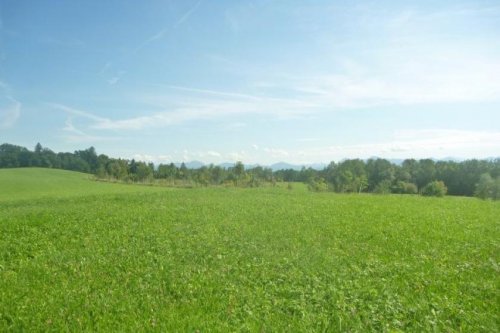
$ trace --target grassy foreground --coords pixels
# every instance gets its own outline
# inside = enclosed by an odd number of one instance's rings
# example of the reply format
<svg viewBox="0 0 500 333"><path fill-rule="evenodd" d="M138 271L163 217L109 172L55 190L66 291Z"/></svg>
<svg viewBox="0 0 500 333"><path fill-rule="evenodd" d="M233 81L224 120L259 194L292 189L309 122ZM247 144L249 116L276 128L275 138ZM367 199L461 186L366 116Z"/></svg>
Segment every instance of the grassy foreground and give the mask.
<svg viewBox="0 0 500 333"><path fill-rule="evenodd" d="M91 182L84 175L66 171L33 169L0 170L0 331L150 331L346 331L394 331L493 332L499 329L500 203L467 198L427 198L408 196L342 195L275 188L240 189L226 188L171 189Z"/></svg>

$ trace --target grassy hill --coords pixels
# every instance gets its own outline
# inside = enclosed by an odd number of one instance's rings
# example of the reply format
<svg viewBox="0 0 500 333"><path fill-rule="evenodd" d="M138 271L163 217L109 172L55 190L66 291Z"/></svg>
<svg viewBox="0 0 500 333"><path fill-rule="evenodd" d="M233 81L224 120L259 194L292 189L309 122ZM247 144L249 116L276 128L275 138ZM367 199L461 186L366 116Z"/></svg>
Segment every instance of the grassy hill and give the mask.
<svg viewBox="0 0 500 333"><path fill-rule="evenodd" d="M62 198L86 195L94 195L118 193L133 193L149 191L157 191L162 189L141 186L98 182L93 180L93 176L88 174L64 170L40 168L15 168L13 169L0 169L0 201L9 201L25 199L53 198Z"/></svg>
<svg viewBox="0 0 500 333"><path fill-rule="evenodd" d="M498 332L499 319L500 203L469 198L426 198L415 196L344 195L272 188L237 189L227 188L168 189L103 183L87 180L85 175L57 170L20 169L0 171L0 331L334 331L359 331L416 332L437 331Z"/></svg>

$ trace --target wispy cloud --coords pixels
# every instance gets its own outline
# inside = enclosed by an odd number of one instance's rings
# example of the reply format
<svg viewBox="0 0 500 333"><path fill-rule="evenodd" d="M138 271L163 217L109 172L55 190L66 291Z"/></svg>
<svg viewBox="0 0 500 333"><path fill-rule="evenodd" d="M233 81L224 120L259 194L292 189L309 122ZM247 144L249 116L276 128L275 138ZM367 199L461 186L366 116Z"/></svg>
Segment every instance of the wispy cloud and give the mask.
<svg viewBox="0 0 500 333"><path fill-rule="evenodd" d="M124 70L117 70L114 68L114 64L111 62L106 62L99 72L98 71L99 76L103 77L107 77L107 81L108 85L112 86L117 84L127 72Z"/></svg>
<svg viewBox="0 0 500 333"><path fill-rule="evenodd" d="M334 160L338 161L348 158L368 158L372 157L389 158L444 158L452 156L459 158L482 158L496 156L500 150L500 132L488 132L448 129L409 129L394 132L390 140L375 143L371 142L356 144L318 145L302 149L287 148L271 146L261 148L254 144L249 150L222 151L208 150L203 151L184 149L167 155L139 154L131 156L137 160L159 163L200 160L206 163L216 163L242 161L246 163L258 163L266 165L282 161L299 164L309 164L313 162L327 163Z"/></svg>
<svg viewBox="0 0 500 333"><path fill-rule="evenodd" d="M228 91L206 88L165 85L158 91L146 95L136 91L136 95L142 95L145 107L142 115L115 119L95 118L91 128L103 130L139 130L155 127L169 126L189 121L217 119L221 117L257 115L288 118L309 116L351 108L363 108L376 106L409 105L463 102L480 102L500 99L500 65L497 57L465 49L459 41L454 40L441 45L435 41L428 45L417 35L414 41L409 37L407 27L420 26L422 22L439 21L440 13L422 13L414 9L377 13L369 6L357 24L366 29L383 26L385 33L380 47L368 50L357 44L355 49L361 49L368 53L369 60L343 55L329 56L330 62L321 63L313 70L285 72L273 65L252 73L254 69L223 56L225 68L229 61L233 69L241 76L243 81L249 82L248 87L240 87L239 91ZM164 38L170 29L174 29L186 22L201 5L199 0L168 27L162 29L145 40L139 49L154 41ZM455 8L455 15L477 15L469 8ZM108 78L108 85L119 83L121 73ZM488 15L496 15L496 9L489 8ZM147 112L149 106L153 106L153 111ZM106 65L103 70L107 70L111 65ZM326 55L330 50L324 49Z"/></svg>
<svg viewBox="0 0 500 333"><path fill-rule="evenodd" d="M365 143L346 145L319 146L307 149L289 150L284 150L290 157L290 161L298 163L308 163L312 161L318 161L325 162L347 158L367 158L375 156L387 158L419 158L434 157L439 158L452 156L459 157L465 156L482 158L495 155L500 151L500 132L491 132L445 129L412 129L395 131L392 140L376 143ZM282 149L275 149L268 151L270 159L277 157L275 152Z"/></svg>
<svg viewBox="0 0 500 333"><path fill-rule="evenodd" d="M328 108L355 108L385 105L408 105L437 103L476 102L500 100L500 81L496 79L500 74L500 63L494 27L488 26L490 31L483 31L485 23L500 20L500 6L490 6L479 3L453 4L441 10L433 10L428 6L381 6L374 3L366 3L358 6L345 6L345 15L351 19L342 28L360 38L345 39L330 31L331 23L319 22L325 26L321 33L313 32L310 38L318 38L319 47L306 58L296 59L294 54L281 57L284 63L298 63L303 64L295 68L277 63L270 64L256 62L235 64L238 60L224 58L234 72L241 68L240 76L246 80L254 79L254 86L265 91L276 91L290 89ZM338 6L320 5L295 14L303 21L325 17L322 13L338 15ZM477 37L472 38L462 32L465 26L469 34L477 31ZM220 68L229 67L221 63Z"/></svg>
<svg viewBox="0 0 500 333"><path fill-rule="evenodd" d="M121 70L117 72L115 76L111 77L108 81L108 83L110 86L115 85L119 82L126 73L126 71L122 70Z"/></svg>
<svg viewBox="0 0 500 333"><path fill-rule="evenodd" d="M174 27L175 28L176 28L181 25L188 20L188 19L199 7L202 1L203 0L198 0L193 7L192 7L187 11L175 22Z"/></svg>
<svg viewBox="0 0 500 333"><path fill-rule="evenodd" d="M305 97L313 99L319 104L325 107L336 108L353 108L383 105L411 105L437 103L464 102L476 102L500 100L500 81L496 79L500 74L500 60L477 55L457 54L442 51L437 53L410 57L403 56L399 58L391 56L381 57L370 65L358 63L356 69L344 68L343 73L333 73L314 76L298 76L288 81L289 87Z"/></svg>
<svg viewBox="0 0 500 333"><path fill-rule="evenodd" d="M175 21L173 25L163 28L155 33L149 37L140 45L134 50L137 52L149 44L158 40L162 39L167 36L167 34L171 29L175 30L176 29L188 20L191 15L197 10L200 5L202 1L198 0L194 5L185 12Z"/></svg>
<svg viewBox="0 0 500 333"><path fill-rule="evenodd" d="M100 76L101 75L105 73L113 66L112 62L109 61L105 63L99 72Z"/></svg>
<svg viewBox="0 0 500 333"><path fill-rule="evenodd" d="M21 114L21 108L22 104L18 101L9 96L5 96L7 97L2 98L2 103L0 106L0 128L6 129L12 127L17 121Z"/></svg>
<svg viewBox="0 0 500 333"><path fill-rule="evenodd" d="M0 81L0 128L6 129L13 127L19 118L21 114L22 103L14 98L12 97L13 93L12 89L9 84L3 81Z"/></svg>
<svg viewBox="0 0 500 333"><path fill-rule="evenodd" d="M85 136L86 134L82 131L74 127L71 116L66 119L65 126L62 130L70 133L75 134L82 136Z"/></svg>
<svg viewBox="0 0 500 333"><path fill-rule="evenodd" d="M300 117L309 114L312 108L317 107L313 102L290 98L278 98L258 96L221 91L173 86L169 86L166 91L139 96L144 105L144 109L159 109L163 110L140 116L121 119L112 119L100 117L91 113L56 103L48 104L52 107L70 114L77 115L92 120L91 128L102 130L142 130L147 128L162 127L198 120L213 120L230 117L236 117L254 115L260 115L268 117ZM235 122L240 127L243 122L239 119ZM178 94L179 90L186 94Z"/></svg>
<svg viewBox="0 0 500 333"><path fill-rule="evenodd" d="M267 153L273 157L288 157L290 154L287 150L283 149L281 149L265 147L263 150L266 154Z"/></svg>
<svg viewBox="0 0 500 333"><path fill-rule="evenodd" d="M134 154L130 157L138 161L158 163L183 162L189 162L197 160L201 160L205 163L218 163L222 161L226 157L221 153L215 150L199 151L195 151L184 149L180 151L175 151L171 154L157 154L140 153Z"/></svg>
<svg viewBox="0 0 500 333"><path fill-rule="evenodd" d="M244 94L236 93L221 91L207 89L203 89L187 87L171 85L165 87L169 88L186 92L198 93L202 94L218 96L223 97L236 98L240 98L252 100L258 100L262 99L258 97L253 95Z"/></svg>
<svg viewBox="0 0 500 333"><path fill-rule="evenodd" d="M53 108L64 112L70 114L82 117L99 122L103 122L110 121L106 118L104 118L85 111L82 111L65 105L56 103L46 103L46 105Z"/></svg>
<svg viewBox="0 0 500 333"><path fill-rule="evenodd" d="M233 152L222 155L222 160L236 161L240 160L246 163L255 163L270 164L282 161L300 164L308 164L314 162L327 163L331 161L338 161L348 158L369 158L374 156L384 158L444 158L452 156L459 158L481 158L497 156L500 149L500 132L488 132L446 129L426 129L422 130L404 130L394 132L391 140L376 143L370 142L355 144L317 145L301 149L274 147L267 147L257 150Z"/></svg>
<svg viewBox="0 0 500 333"><path fill-rule="evenodd" d="M62 136L65 141L71 143L91 143L107 141L112 141L121 140L121 137L112 136L108 136L92 135L87 133L82 130L75 127L71 117L68 117L65 122L65 125L62 130L66 133Z"/></svg>
<svg viewBox="0 0 500 333"><path fill-rule="evenodd" d="M157 32L153 35L146 39L143 44L142 44L137 48L139 49L143 48L145 46L150 43L163 38L170 29L169 28L165 28Z"/></svg>
<svg viewBox="0 0 500 333"><path fill-rule="evenodd" d="M120 77L116 76L114 77L113 77L108 80L108 84L111 85L115 85L120 79Z"/></svg>
<svg viewBox="0 0 500 333"><path fill-rule="evenodd" d="M88 143L120 140L122 137L114 136L110 136L96 135L88 132L89 128L88 127L84 130L76 126L73 121L74 118L83 118L97 123L109 121L107 118L104 118L85 111L79 110L62 104L54 103L45 103L49 107L61 111L67 114L68 116L65 121L64 127L61 129L65 134L61 137L66 141L72 143Z"/></svg>

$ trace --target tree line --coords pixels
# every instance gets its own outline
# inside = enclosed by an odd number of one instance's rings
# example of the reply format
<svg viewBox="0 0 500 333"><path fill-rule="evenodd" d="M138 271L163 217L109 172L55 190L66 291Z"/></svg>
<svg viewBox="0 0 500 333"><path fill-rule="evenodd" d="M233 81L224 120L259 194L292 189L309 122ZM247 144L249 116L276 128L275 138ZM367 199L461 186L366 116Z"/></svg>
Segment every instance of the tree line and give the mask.
<svg viewBox="0 0 500 333"><path fill-rule="evenodd" d="M447 194L462 196L477 196L483 198L500 199L500 159L488 160L473 159L459 162L453 161L435 161L431 159L406 159L400 165L378 158L365 160L359 159L348 159L337 163L333 161L321 171L304 167L300 170L289 169L274 171L269 168L259 166L247 169L240 161L228 168L211 164L195 169L188 169L184 163L177 165L173 163L156 165L139 161L108 157L103 154L98 155L94 147L69 153L56 153L38 143L32 152L27 148L5 143L0 146L0 168L31 167L57 168L94 174L97 178L130 182L157 182L168 185L179 186L206 186L213 185L258 186L280 182L304 182L312 191L333 191L341 193L379 193L418 194L440 196Z"/></svg>

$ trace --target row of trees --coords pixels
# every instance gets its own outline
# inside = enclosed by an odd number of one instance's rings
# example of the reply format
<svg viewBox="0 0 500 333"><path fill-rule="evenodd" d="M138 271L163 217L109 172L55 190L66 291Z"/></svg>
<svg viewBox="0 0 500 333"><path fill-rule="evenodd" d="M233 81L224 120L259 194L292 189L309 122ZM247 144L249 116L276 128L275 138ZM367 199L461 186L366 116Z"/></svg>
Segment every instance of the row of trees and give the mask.
<svg viewBox="0 0 500 333"><path fill-rule="evenodd" d="M0 144L0 168L35 167L57 168L94 174L101 179L117 180L129 182L150 182L156 179L164 183L174 185L201 185L206 186L211 185L232 184L238 186L258 186L264 183L275 183L274 173L271 169L258 166L247 170L241 162L237 162L233 167L227 168L212 165L190 170L184 163L178 166L172 163L155 166L153 163L147 163L133 160L111 158L103 154L98 155L94 147L83 150L78 150L73 153L55 153L51 150L43 147L38 143L33 151L28 150L27 148L10 144Z"/></svg>
<svg viewBox="0 0 500 333"><path fill-rule="evenodd" d="M319 190L329 189L338 192L363 192L412 194L416 193L429 194L434 193L467 196L495 197L496 190L494 190L500 181L500 159L492 160L467 160L462 162L448 161L435 161L431 159L423 159L419 160L411 159L404 160L402 164L398 165L384 159L370 159L366 161L359 159L350 159L338 163L332 162L324 169L319 171L304 168L300 171L288 170L281 170L276 172L276 177L285 181L298 181L307 182L312 189ZM485 186L489 190L480 190Z"/></svg>
<svg viewBox="0 0 500 333"><path fill-rule="evenodd" d="M278 181L291 182L305 182L311 190L320 191L328 190L345 193L362 192L436 195L440 196L445 194L500 199L500 159L492 160L468 160L462 162L406 159L400 166L384 159L349 159L338 163L332 162L321 171L310 168L280 170L276 171L260 166L247 170L240 161L230 168L212 165L190 170L183 163L179 166L172 163L156 165L133 160L111 158L103 154L98 155L93 147L71 153L56 153L37 144L33 152L23 147L3 143L0 147L0 168L27 167L33 166L65 169L95 174L99 178L135 182L147 182L155 180L172 185L214 185L229 184L239 186L258 186L264 183L273 184Z"/></svg>

